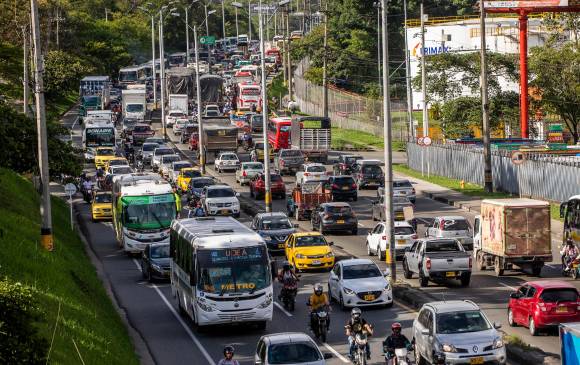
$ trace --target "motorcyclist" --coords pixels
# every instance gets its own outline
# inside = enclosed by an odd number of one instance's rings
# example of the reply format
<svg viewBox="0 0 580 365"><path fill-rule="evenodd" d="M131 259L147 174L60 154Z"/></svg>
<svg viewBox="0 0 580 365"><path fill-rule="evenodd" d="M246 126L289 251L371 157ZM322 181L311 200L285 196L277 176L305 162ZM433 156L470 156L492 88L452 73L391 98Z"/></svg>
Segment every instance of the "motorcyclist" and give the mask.
<svg viewBox="0 0 580 365"><path fill-rule="evenodd" d="M283 296L286 290L297 290L297 283L299 280L289 262L284 262L283 267L278 274L278 280L283 286L278 298L281 299Z"/></svg>
<svg viewBox="0 0 580 365"><path fill-rule="evenodd" d="M132 144L133 143L125 143L124 150L125 157L129 162L133 162L134 160L134 148Z"/></svg>
<svg viewBox="0 0 580 365"><path fill-rule="evenodd" d="M310 328L313 329L315 325L316 317L316 312L321 309L330 307L328 296L323 292L323 285L319 283L314 285L314 291L309 298L307 304L310 310ZM327 332L330 327L330 316L327 316Z"/></svg>
<svg viewBox="0 0 580 365"><path fill-rule="evenodd" d="M242 136L242 145L246 148L248 149L252 144L252 138L251 134L246 131Z"/></svg>
<svg viewBox="0 0 580 365"><path fill-rule="evenodd" d="M351 317L345 326L346 334L348 336L349 354L351 360L354 356L355 344L355 335L361 333L366 330L368 336L372 335L373 331L372 326L362 317L362 313L360 309L355 307L351 312ZM367 340L366 349L367 359L371 358L369 342Z"/></svg>
<svg viewBox="0 0 580 365"><path fill-rule="evenodd" d="M396 322L391 325L392 334L386 338L383 342L383 348L388 360L390 360L395 357L395 349L404 348L411 349L411 342L401 333L402 327L400 323Z"/></svg>
<svg viewBox="0 0 580 365"><path fill-rule="evenodd" d="M566 246L564 247L562 251L564 258L564 263L566 267L565 270L566 272L570 270L570 265L573 261L579 254L580 253L578 249L571 238L568 238L566 242Z"/></svg>
<svg viewBox="0 0 580 365"><path fill-rule="evenodd" d="M87 178L82 181L82 191L83 197L86 202L89 202L91 199L92 198L90 194L91 194L93 185L92 181L89 179Z"/></svg>
<svg viewBox="0 0 580 365"><path fill-rule="evenodd" d="M217 365L239 365L239 363L237 360L233 359L234 353L234 347L230 345L229 345L224 348L224 358L219 361Z"/></svg>

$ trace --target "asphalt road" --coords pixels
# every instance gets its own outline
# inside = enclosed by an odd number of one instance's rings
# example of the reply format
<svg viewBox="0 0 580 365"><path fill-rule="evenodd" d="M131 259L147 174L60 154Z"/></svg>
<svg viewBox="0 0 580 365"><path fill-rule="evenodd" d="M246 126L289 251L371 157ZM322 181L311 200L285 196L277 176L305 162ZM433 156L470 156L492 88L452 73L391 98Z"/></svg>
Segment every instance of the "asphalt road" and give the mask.
<svg viewBox="0 0 580 365"><path fill-rule="evenodd" d="M277 302L273 319L264 332L247 326L220 326L200 333L190 321L179 315L168 283L158 283L150 284L144 281L139 270L139 259L125 255L115 241L113 229L111 223L94 223L90 221L89 206L77 200L77 205L87 229L91 247L101 261L121 307L127 311L129 320L146 342L153 358L157 364L212 364L218 362L224 345L233 344L236 348L236 358L243 364L252 364L256 343L263 334L289 331L308 332L306 323L308 315L305 303L314 283L327 283L328 273L324 272L302 274L296 309L293 313L285 312ZM490 272L474 272L470 288L461 288L457 285L444 286L431 284L425 290L444 299L470 299L479 304L491 320L503 323L505 332L519 335L524 341L550 352L559 353L558 337L553 334L531 337L524 328L508 328L506 320L506 307L508 295L520 282L533 279L526 274L514 273L499 279ZM361 190L358 201L351 203L359 219L359 232L357 236L329 235L328 239L335 242L335 247L340 253L358 257L366 257L365 240L366 234L375 224L371 218L371 203L376 195L376 190ZM391 323L397 321L403 323L404 333L408 335L416 312L396 302L392 308L364 309L364 317L375 326L375 335L371 339L372 363L382 363L380 343L388 334ZM349 316L335 305L331 317L331 330L326 344L319 344L323 352L331 352L335 356L327 363L332 364L348 363L345 357L348 352L343 327ZM464 215L473 221L473 215L421 196L421 185L416 184L417 195L416 214L420 221L428 222L432 217L443 214ZM233 173L216 174L210 164L207 170L233 187L244 196L249 197L249 188L236 185ZM80 127L75 122L76 115L73 111L67 115L63 122L66 127L73 127L73 141L80 144ZM559 278L559 269L549 267L543 272L544 277ZM285 200L274 200L273 206L275 211L285 211ZM368 158L382 158L382 152L362 153ZM311 230L310 222L301 221L300 229ZM293 178L285 176L288 188L294 184ZM395 161L404 162L404 155L396 154ZM417 280L405 280L415 287L419 286ZM189 154L185 146L177 144L178 148ZM249 222L249 217L241 216L242 222ZM377 262L381 268L385 267L384 262ZM242 154L241 159L248 159L247 155ZM403 277L399 269L399 280ZM419 226L420 235L423 228Z"/></svg>

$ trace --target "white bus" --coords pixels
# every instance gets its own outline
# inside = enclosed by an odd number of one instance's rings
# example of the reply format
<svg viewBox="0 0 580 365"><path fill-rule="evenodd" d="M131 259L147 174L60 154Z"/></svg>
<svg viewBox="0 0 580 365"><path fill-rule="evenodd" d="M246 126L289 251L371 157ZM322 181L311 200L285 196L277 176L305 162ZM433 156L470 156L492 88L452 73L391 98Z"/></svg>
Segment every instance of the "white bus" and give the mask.
<svg viewBox="0 0 580 365"><path fill-rule="evenodd" d="M246 322L255 323L263 330L272 319L273 313L273 303L272 268L266 245L262 237L232 217L201 217L173 221L170 233L171 271L172 294L177 297L180 311L185 313L200 327L210 325Z"/></svg>

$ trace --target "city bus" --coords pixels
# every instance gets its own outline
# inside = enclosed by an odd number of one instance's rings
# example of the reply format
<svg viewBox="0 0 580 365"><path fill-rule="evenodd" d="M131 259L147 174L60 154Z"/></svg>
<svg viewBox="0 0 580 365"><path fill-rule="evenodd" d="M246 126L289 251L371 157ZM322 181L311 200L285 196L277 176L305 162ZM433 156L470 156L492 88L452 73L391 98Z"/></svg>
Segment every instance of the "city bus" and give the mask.
<svg viewBox="0 0 580 365"><path fill-rule="evenodd" d="M182 219L173 221L170 234L171 276L172 293L177 299L179 309L187 314L199 328L210 325L247 322L257 324L259 328L264 329L273 316L273 271L266 244L261 236L232 217L221 217L217 216Z"/></svg>
<svg viewBox="0 0 580 365"><path fill-rule="evenodd" d="M127 253L141 253L147 244L154 243L168 243L171 222L177 218L182 205L180 199L174 192L173 187L157 174L151 173L134 173L114 177L112 186L113 208L113 224L115 229L116 237L120 247Z"/></svg>
<svg viewBox="0 0 580 365"><path fill-rule="evenodd" d="M139 66L132 66L130 67L126 67L119 70L119 83L121 87L125 87L128 85L133 84L144 83L146 80L146 72L145 67Z"/></svg>
<svg viewBox="0 0 580 365"><path fill-rule="evenodd" d="M180 52L178 53L174 53L169 55L168 58L169 67L175 67L186 66L186 53L184 52Z"/></svg>
<svg viewBox="0 0 580 365"><path fill-rule="evenodd" d="M566 201L561 203L560 208L560 218L563 218L564 222L563 242L566 242L567 238L571 238L577 247L580 247L580 195L576 195L571 197Z"/></svg>
<svg viewBox="0 0 580 365"><path fill-rule="evenodd" d="M271 117L268 122L268 129L267 134L270 145L275 151L281 149L290 148L291 117Z"/></svg>

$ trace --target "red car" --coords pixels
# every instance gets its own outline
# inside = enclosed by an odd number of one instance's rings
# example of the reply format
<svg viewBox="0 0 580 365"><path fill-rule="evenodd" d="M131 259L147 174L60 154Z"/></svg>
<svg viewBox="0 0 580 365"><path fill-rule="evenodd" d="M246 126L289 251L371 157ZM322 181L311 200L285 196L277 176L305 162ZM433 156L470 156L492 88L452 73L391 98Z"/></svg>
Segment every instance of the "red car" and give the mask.
<svg viewBox="0 0 580 365"><path fill-rule="evenodd" d="M256 199L257 199L265 194L265 173L260 173L253 178L250 182L250 195ZM281 176L277 174L272 173L270 176L271 186L271 193L273 197L277 196L284 200L286 194L286 190L284 182Z"/></svg>
<svg viewBox="0 0 580 365"><path fill-rule="evenodd" d="M556 326L564 322L580 322L580 300L578 290L572 285L566 282L554 280L540 280L525 283L515 292L510 295L508 310L508 323L512 326L522 325L528 327L531 335L536 335L539 329Z"/></svg>

